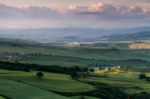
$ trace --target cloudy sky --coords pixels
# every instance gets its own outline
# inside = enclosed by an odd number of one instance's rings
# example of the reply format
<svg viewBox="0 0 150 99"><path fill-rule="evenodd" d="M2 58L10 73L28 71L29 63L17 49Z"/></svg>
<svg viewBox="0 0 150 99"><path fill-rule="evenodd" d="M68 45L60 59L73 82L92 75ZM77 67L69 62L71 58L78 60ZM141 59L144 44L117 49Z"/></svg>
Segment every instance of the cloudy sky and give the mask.
<svg viewBox="0 0 150 99"><path fill-rule="evenodd" d="M15 6L28 6L32 5L37 6L45 6L55 8L67 7L69 5L79 5L83 6L93 4L95 4L99 2L107 4L118 5L122 5L127 6L136 5L144 7L147 7L145 6L149 7L150 0L0 0L1 3L10 5Z"/></svg>
<svg viewBox="0 0 150 99"><path fill-rule="evenodd" d="M108 29L129 28L142 27L146 26L150 26L150 0L0 0L0 28L65 28L93 28Z"/></svg>

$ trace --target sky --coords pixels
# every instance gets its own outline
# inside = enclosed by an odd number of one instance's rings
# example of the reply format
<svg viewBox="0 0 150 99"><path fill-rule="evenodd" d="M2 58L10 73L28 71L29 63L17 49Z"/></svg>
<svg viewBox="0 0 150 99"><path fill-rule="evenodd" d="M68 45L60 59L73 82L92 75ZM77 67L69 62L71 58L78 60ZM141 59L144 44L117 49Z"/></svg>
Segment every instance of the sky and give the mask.
<svg viewBox="0 0 150 99"><path fill-rule="evenodd" d="M0 0L0 24L0 28L71 28L94 28L109 29L130 28L149 26L150 26L150 0Z"/></svg>
<svg viewBox="0 0 150 99"><path fill-rule="evenodd" d="M126 6L137 5L143 7L149 7L150 1L150 0L0 0L0 3L5 4L6 4L19 7L24 6L28 6L32 5L37 6L45 6L53 8L58 8L67 7L69 5L79 5L83 6L91 4L94 4L99 2L107 4L118 5L122 5Z"/></svg>

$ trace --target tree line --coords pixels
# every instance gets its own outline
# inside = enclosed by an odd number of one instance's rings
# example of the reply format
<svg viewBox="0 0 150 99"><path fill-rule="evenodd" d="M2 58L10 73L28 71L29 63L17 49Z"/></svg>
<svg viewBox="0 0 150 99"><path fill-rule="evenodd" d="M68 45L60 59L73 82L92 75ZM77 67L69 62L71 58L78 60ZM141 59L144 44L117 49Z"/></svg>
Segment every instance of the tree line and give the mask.
<svg viewBox="0 0 150 99"><path fill-rule="evenodd" d="M82 67L78 66L68 67L56 65L44 65L34 64L30 64L15 62L10 62L0 61L0 69L14 70L19 71L23 71L30 72L32 70L38 71L51 72L59 73L68 74L72 74L74 72L89 72L87 71L92 72L94 71L94 69L86 67Z"/></svg>

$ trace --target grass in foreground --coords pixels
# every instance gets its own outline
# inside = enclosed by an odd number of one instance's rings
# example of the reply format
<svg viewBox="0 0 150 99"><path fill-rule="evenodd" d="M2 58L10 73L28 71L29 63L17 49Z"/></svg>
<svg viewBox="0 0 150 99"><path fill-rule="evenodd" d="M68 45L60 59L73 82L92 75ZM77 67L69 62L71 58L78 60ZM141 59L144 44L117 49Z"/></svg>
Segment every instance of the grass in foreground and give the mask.
<svg viewBox="0 0 150 99"><path fill-rule="evenodd" d="M20 72L6 71L2 71L0 75L0 76L11 80L23 82L23 83L38 87L44 89L52 91L67 92L78 92L94 90L94 87L90 85L80 82L76 81L71 79L69 75L60 74L54 73L44 73L44 78L40 79L37 79L35 75L35 72Z"/></svg>
<svg viewBox="0 0 150 99"><path fill-rule="evenodd" d="M13 99L51 99L49 98L54 99L68 99L67 97L61 96L51 92L35 87L21 83L14 81L6 79L0 78L0 94L4 95Z"/></svg>

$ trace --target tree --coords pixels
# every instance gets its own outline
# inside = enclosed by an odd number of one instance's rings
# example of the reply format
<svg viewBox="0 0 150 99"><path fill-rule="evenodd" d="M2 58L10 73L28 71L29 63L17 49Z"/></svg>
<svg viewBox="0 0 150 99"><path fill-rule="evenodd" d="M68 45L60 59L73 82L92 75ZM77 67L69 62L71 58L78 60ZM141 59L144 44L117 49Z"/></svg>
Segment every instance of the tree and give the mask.
<svg viewBox="0 0 150 99"><path fill-rule="evenodd" d="M77 72L72 72L74 73L70 73L72 74L70 75L72 79L78 80L79 78L79 76Z"/></svg>
<svg viewBox="0 0 150 99"><path fill-rule="evenodd" d="M36 74L37 78L41 79L44 75L42 72L37 72Z"/></svg>
<svg viewBox="0 0 150 99"><path fill-rule="evenodd" d="M92 68L89 69L90 72L94 72L94 69Z"/></svg>
<svg viewBox="0 0 150 99"><path fill-rule="evenodd" d="M144 74L140 74L139 76L140 77L138 78L142 80L146 78L146 75Z"/></svg>

